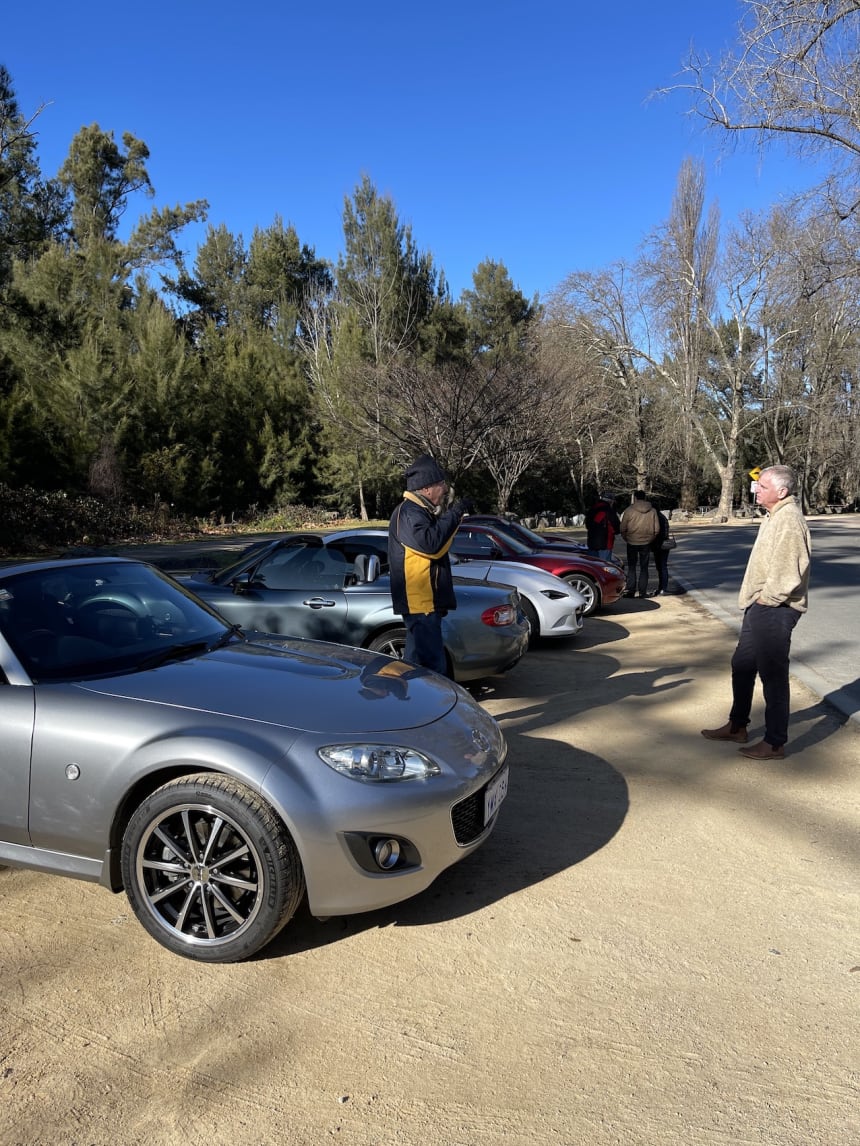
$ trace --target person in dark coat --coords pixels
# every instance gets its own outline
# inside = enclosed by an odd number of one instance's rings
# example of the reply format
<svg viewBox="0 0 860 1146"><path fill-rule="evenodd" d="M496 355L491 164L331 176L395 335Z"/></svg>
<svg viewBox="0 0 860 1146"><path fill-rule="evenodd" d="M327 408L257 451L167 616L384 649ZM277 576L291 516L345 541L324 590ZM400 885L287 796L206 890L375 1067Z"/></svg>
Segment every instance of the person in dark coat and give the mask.
<svg viewBox="0 0 860 1146"><path fill-rule="evenodd" d="M587 511L585 517L585 522L587 533L587 550L589 554L607 560L612 560L614 541L621 528L621 523L615 505L614 495L608 491L602 493Z"/></svg>
<svg viewBox="0 0 860 1146"><path fill-rule="evenodd" d="M405 472L406 492L390 518L388 551L391 589L394 610L403 616L407 633L404 659L443 674L448 672L442 633L442 618L457 606L448 552L462 517L474 507L470 499L461 499L444 511L442 505L448 490L446 475L433 458L425 454L417 458Z"/></svg>
<svg viewBox="0 0 860 1146"><path fill-rule="evenodd" d="M656 512L659 526L659 532L652 543L651 548L658 582L656 590L650 595L654 596L665 595L668 591L668 566L669 550L662 547L668 539L670 534L669 520L663 511L652 501Z"/></svg>

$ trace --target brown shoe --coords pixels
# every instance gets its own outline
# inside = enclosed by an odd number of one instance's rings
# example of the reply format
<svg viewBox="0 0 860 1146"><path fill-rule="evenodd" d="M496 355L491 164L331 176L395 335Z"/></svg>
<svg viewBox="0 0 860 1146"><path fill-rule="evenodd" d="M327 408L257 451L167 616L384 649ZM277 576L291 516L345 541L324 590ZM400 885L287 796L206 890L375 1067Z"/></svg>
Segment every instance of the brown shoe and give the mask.
<svg viewBox="0 0 860 1146"><path fill-rule="evenodd" d="M740 749L740 754L748 758L755 760L783 760L785 755L783 747L775 747L764 741L762 741L757 744L749 747Z"/></svg>
<svg viewBox="0 0 860 1146"><path fill-rule="evenodd" d="M702 736L710 740L729 741L744 744L747 742L747 731L745 727L735 728L729 721L723 726L716 729L707 729L701 730Z"/></svg>

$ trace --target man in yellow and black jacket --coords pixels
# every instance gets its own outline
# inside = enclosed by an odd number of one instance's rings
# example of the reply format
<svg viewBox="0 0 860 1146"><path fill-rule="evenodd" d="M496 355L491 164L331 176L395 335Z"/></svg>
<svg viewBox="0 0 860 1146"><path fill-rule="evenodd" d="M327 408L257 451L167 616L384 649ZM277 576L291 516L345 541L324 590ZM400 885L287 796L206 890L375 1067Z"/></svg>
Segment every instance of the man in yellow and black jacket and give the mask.
<svg viewBox="0 0 860 1146"><path fill-rule="evenodd" d="M448 488L446 475L433 458L425 454L416 459L405 473L406 491L390 520L388 549L391 589L394 610L403 616L407 632L405 659L443 674L447 671L441 624L447 612L457 607L448 552L461 518L474 508L470 499L460 499L444 512L441 507Z"/></svg>

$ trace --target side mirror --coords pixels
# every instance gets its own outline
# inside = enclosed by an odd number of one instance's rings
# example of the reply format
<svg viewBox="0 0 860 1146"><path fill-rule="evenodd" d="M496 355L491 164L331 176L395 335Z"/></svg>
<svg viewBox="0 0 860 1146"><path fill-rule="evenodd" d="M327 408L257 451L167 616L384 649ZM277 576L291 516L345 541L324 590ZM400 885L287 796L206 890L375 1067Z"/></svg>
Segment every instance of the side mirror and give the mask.
<svg viewBox="0 0 860 1146"><path fill-rule="evenodd" d="M253 581L253 574L250 572L243 572L236 577L231 583L231 588L234 594L241 595L249 590Z"/></svg>

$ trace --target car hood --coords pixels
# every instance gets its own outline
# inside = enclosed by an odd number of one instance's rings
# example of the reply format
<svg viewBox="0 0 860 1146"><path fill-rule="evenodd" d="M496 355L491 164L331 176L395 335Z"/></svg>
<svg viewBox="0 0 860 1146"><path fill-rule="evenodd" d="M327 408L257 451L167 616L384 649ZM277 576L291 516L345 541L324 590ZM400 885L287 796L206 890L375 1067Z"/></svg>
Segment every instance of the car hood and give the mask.
<svg viewBox="0 0 860 1146"><path fill-rule="evenodd" d="M413 728L433 723L454 707L462 693L453 683L430 671L379 654L327 643L288 638L255 637L203 655L132 674L80 683L78 687L88 692L276 725L299 731L359 734Z"/></svg>

